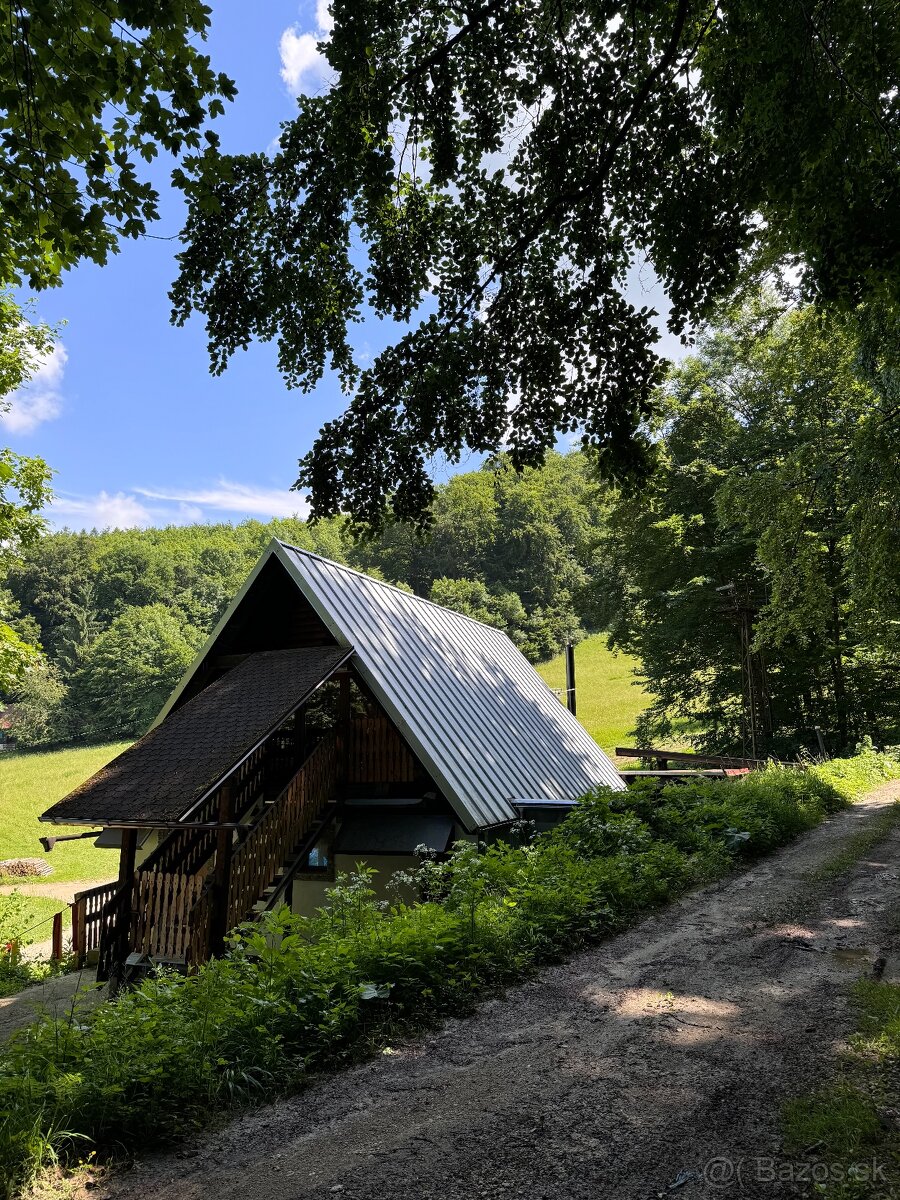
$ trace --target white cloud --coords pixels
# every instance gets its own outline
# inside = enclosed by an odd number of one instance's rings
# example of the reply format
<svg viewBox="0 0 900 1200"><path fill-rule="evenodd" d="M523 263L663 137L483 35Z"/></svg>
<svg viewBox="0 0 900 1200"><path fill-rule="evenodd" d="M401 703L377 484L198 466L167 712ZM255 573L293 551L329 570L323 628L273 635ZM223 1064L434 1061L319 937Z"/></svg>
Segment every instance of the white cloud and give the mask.
<svg viewBox="0 0 900 1200"><path fill-rule="evenodd" d="M133 496L120 492L112 495L102 491L92 497L82 497L63 495L55 495L49 512L54 524L86 529L93 528L143 528L153 524L153 513Z"/></svg>
<svg viewBox="0 0 900 1200"><path fill-rule="evenodd" d="M162 501L197 508L269 518L305 515L308 507L305 499L297 493L284 489L266 488L232 482L222 479L214 486L191 489L158 489L134 488L137 494L149 500Z"/></svg>
<svg viewBox="0 0 900 1200"><path fill-rule="evenodd" d="M30 433L42 423L59 417L62 407L61 387L68 355L62 342L57 342L41 362L28 382L0 402L4 408L8 404L8 410L0 412L0 425L12 433Z"/></svg>
<svg viewBox="0 0 900 1200"><path fill-rule="evenodd" d="M318 48L320 42L327 41L334 24L327 0L316 0L316 29L305 32L299 23L285 29L280 37L279 48L281 63L281 77L291 93L297 95L317 91L328 82L330 69L328 62Z"/></svg>
<svg viewBox="0 0 900 1200"><path fill-rule="evenodd" d="M212 519L257 517L265 520L276 517L305 516L308 509L307 501L298 494L282 489L258 487L221 480L214 486L190 489L150 489L137 487L112 494L102 491L90 497L63 493L55 496L48 515L56 528L143 528L154 526L195 524Z"/></svg>
<svg viewBox="0 0 900 1200"><path fill-rule="evenodd" d="M316 7L316 14L317 28L324 33L330 33L334 27L334 19L330 9L329 0L317 0Z"/></svg>

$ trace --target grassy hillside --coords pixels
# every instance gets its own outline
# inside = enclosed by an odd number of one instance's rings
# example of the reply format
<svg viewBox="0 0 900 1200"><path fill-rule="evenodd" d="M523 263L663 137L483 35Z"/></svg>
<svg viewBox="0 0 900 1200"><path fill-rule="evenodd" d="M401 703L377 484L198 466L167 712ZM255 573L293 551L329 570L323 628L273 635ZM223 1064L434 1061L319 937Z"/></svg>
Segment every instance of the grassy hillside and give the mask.
<svg viewBox="0 0 900 1200"><path fill-rule="evenodd" d="M117 857L114 851L97 849L90 839L60 844L47 856L42 849L37 838L46 833L78 833L79 828L49 826L38 821L40 814L121 752L129 743L113 743L105 745L26 754L7 753L0 755L0 860L17 857L45 859L54 868L46 882L113 878L117 868Z"/></svg>
<svg viewBox="0 0 900 1200"><path fill-rule="evenodd" d="M631 731L638 716L648 705L649 699L634 674L638 661L625 654L614 654L609 649L604 635L595 635L577 645L575 651L577 712L578 718L602 748L611 754L616 745L628 744L633 739ZM565 668L564 655L560 655L537 668L545 681L553 688L565 688Z"/></svg>

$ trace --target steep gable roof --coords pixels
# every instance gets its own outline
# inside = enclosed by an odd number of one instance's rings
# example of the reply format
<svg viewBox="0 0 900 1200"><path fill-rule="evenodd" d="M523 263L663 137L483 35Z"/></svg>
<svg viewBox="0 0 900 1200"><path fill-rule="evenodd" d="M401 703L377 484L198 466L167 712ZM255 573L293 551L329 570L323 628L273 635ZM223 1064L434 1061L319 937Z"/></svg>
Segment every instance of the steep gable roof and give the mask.
<svg viewBox="0 0 900 1200"><path fill-rule="evenodd" d="M350 649L334 646L255 653L193 697L161 723L42 815L41 820L65 824L146 824L178 821L206 796L274 730L351 656Z"/></svg>
<svg viewBox="0 0 900 1200"><path fill-rule="evenodd" d="M515 799L575 799L597 784L625 787L611 762L502 631L315 554L273 540L263 559L276 555L339 646L354 647L354 667L447 798L464 825L471 830L516 820ZM212 647L246 592L245 586L207 645ZM161 716L177 701L179 689Z"/></svg>

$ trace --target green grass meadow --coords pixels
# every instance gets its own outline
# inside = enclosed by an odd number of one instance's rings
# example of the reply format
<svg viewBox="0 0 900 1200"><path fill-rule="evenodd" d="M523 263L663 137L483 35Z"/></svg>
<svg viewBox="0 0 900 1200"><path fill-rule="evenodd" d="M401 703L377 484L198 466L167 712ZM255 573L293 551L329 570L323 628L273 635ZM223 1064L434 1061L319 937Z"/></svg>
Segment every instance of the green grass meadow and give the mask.
<svg viewBox="0 0 900 1200"><path fill-rule="evenodd" d="M21 857L44 859L53 869L46 882L111 879L117 869L117 857L114 851L97 849L91 839L58 844L48 856L42 849L38 838L49 833L79 833L84 828L52 826L40 822L39 815L124 750L129 743L122 742L44 752L19 753L11 752L0 755L0 860Z"/></svg>
<svg viewBox="0 0 900 1200"><path fill-rule="evenodd" d="M611 754L617 745L628 745L633 739L632 731L637 718L651 701L634 673L638 667L637 660L625 654L615 654L609 649L605 635L595 635L579 643L575 649L577 717L603 750ZM565 688L565 658L562 654L537 668L550 687L561 689Z"/></svg>

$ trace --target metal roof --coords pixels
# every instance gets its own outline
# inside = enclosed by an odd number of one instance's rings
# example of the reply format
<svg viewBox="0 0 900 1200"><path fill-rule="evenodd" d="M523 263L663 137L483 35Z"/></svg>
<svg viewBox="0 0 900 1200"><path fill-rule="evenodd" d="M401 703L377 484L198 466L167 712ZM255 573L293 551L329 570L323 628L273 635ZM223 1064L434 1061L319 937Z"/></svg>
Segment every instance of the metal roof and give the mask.
<svg viewBox="0 0 900 1200"><path fill-rule="evenodd" d="M351 656L352 649L343 646L294 649L254 653L169 715L129 748L43 814L41 820L64 824L146 824L178 821L203 798Z"/></svg>
<svg viewBox="0 0 900 1200"><path fill-rule="evenodd" d="M276 553L340 646L354 647L357 670L470 831L517 819L514 797L574 800L599 783L619 789L625 787L613 764L503 632L393 586L309 552L274 541L268 553Z"/></svg>

